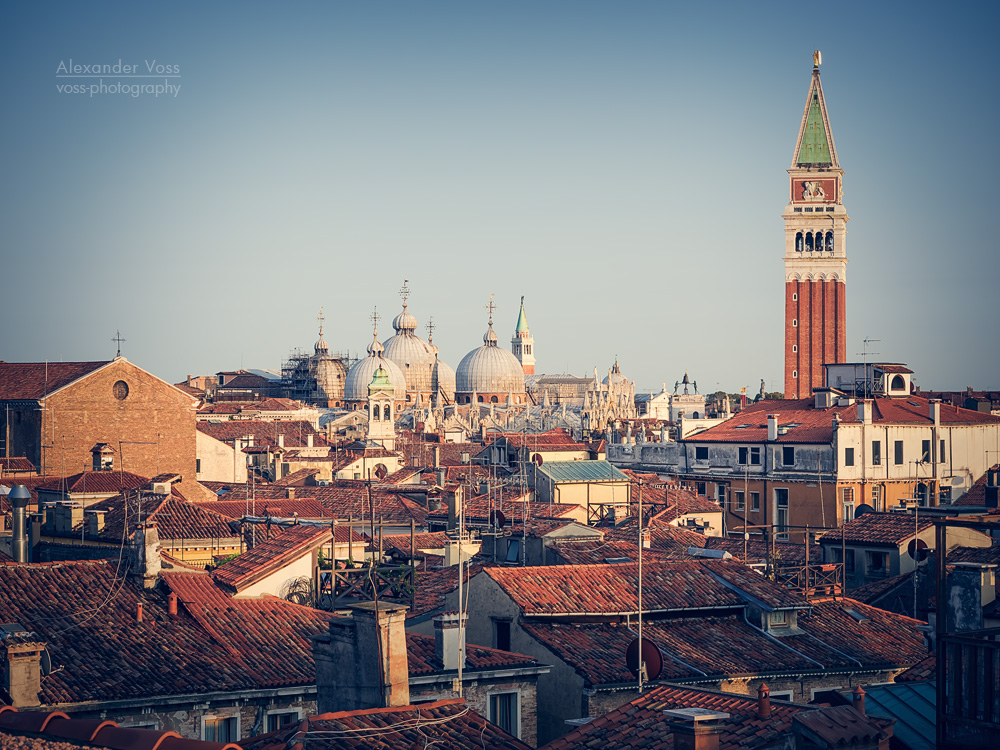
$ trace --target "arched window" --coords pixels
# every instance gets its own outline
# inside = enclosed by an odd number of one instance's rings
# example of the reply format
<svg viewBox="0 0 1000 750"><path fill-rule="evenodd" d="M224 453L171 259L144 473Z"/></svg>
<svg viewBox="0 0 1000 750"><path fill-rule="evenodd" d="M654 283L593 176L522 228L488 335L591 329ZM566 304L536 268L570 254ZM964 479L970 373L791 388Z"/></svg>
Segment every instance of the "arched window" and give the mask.
<svg viewBox="0 0 1000 750"><path fill-rule="evenodd" d="M812 232L807 232L805 239L805 250L811 253L814 249L814 238Z"/></svg>
<svg viewBox="0 0 1000 750"><path fill-rule="evenodd" d="M826 251L831 252L834 250L834 240L832 231L828 231L826 234L826 245L825 247Z"/></svg>
<svg viewBox="0 0 1000 750"><path fill-rule="evenodd" d="M795 245L795 249L798 253L803 251L803 233L799 231L796 235Z"/></svg>
<svg viewBox="0 0 1000 750"><path fill-rule="evenodd" d="M498 403L498 397L494 395L494 396L491 397L490 402L495 404Z"/></svg>
<svg viewBox="0 0 1000 750"><path fill-rule="evenodd" d="M377 404L375 404L372 411L373 419L377 421L380 420L380 406Z"/></svg>
<svg viewBox="0 0 1000 750"><path fill-rule="evenodd" d="M385 420L390 420L391 418L391 409L390 405L386 404L384 412L384 416Z"/></svg>
<svg viewBox="0 0 1000 750"><path fill-rule="evenodd" d="M896 391L897 390L905 390L905 381L902 376L897 374L892 379L890 385L890 390Z"/></svg>
<svg viewBox="0 0 1000 750"><path fill-rule="evenodd" d="M693 418L695 419L699 419L700 417L698 410L693 413Z"/></svg>
<svg viewBox="0 0 1000 750"><path fill-rule="evenodd" d="M477 399L478 403L484 403L484 397L479 395Z"/></svg>

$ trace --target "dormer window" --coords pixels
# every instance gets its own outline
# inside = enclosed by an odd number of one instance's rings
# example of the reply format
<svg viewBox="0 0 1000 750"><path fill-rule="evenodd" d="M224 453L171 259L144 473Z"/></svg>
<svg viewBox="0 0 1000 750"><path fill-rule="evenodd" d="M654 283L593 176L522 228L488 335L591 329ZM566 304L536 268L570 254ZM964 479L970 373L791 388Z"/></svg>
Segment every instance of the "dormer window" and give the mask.
<svg viewBox="0 0 1000 750"><path fill-rule="evenodd" d="M768 617L769 626L773 628L782 628L789 627L789 623L788 612L785 610L777 610L770 613Z"/></svg>

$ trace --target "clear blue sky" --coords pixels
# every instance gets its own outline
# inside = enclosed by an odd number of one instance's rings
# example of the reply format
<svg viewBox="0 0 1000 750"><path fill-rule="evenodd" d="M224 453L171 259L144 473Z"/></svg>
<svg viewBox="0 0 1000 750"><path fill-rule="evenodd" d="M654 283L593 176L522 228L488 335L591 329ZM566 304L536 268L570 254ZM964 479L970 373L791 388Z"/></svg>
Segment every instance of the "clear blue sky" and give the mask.
<svg viewBox="0 0 1000 750"><path fill-rule="evenodd" d="M596 3L578 2L180 3L5 3L0 18L3 89L0 307L5 321L0 358L10 361L104 359L115 354L111 337L121 328L128 359L168 380L240 366L276 368L294 347L311 349L322 304L331 348L364 351L373 305L384 315L379 337L387 337L404 277L412 289L410 309L423 326L433 314L441 356L453 366L482 340L488 294L497 294L497 334L508 343L524 294L540 372L607 370L617 354L624 373L645 390L690 372L702 389L782 388L783 209L789 164L809 81L812 50L824 51L823 84L845 180L844 201L849 213L848 352L858 354L867 335L883 359L908 362L922 388L1000 387L995 259L997 246L997 3ZM60 94L57 68L73 63L179 66L178 95Z"/></svg>

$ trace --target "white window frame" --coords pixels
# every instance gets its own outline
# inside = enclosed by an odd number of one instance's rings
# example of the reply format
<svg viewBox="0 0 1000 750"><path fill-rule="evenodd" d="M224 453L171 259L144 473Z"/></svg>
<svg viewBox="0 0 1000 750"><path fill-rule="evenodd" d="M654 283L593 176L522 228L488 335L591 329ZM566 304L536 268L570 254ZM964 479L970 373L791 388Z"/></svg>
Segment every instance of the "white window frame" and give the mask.
<svg viewBox="0 0 1000 750"><path fill-rule="evenodd" d="M769 694L771 699L780 700L791 702L794 698L794 691L790 690L785 690L783 691L773 691Z"/></svg>
<svg viewBox="0 0 1000 750"><path fill-rule="evenodd" d="M497 726L493 721L492 710L492 698L495 696L511 694L515 696L515 704L514 716L516 724L515 731L509 732L515 737L521 739L521 721L522 691L521 687L513 689L497 690L488 692L486 696L486 702L487 720Z"/></svg>
<svg viewBox="0 0 1000 750"><path fill-rule="evenodd" d="M231 712L213 712L201 715L201 727L200 736L203 741L209 741L218 742L218 740L208 740L206 736L207 732L206 722L211 721L236 719L236 739L229 741L237 743L242 739L242 735L241 716L238 710Z"/></svg>
<svg viewBox="0 0 1000 750"><path fill-rule="evenodd" d="M295 714L296 718L296 721L301 721L303 712L301 708L289 707L284 707L282 708L275 708L266 710L264 721L265 732L273 731L268 728L269 722L269 718L274 715Z"/></svg>

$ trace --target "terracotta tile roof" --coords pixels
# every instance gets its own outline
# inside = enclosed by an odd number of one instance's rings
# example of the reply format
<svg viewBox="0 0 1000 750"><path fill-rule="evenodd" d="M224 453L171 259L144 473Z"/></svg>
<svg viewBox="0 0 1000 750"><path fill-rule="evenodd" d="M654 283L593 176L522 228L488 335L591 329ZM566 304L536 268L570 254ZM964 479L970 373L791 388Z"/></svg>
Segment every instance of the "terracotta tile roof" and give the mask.
<svg viewBox="0 0 1000 750"><path fill-rule="evenodd" d="M461 455L464 451L470 454L470 458L478 453L482 448L481 443L451 443L425 442L418 440L411 440L407 441L397 441L397 447L409 465L414 455L419 468L433 468L435 449L439 454L440 467L457 468L468 468L469 464L462 464Z"/></svg>
<svg viewBox="0 0 1000 750"><path fill-rule="evenodd" d="M816 409L813 398L774 401L763 401L751 405L723 423L685 439L687 443L715 442L765 443L767 436L767 414L778 414L778 428L787 427L787 432L777 436L777 443L827 443L832 439L833 431L832 420L836 414L844 424L858 424L857 405ZM875 424L931 424L929 400L911 394L907 399L878 398L873 400L872 419ZM944 425L986 424L1000 422L1000 417L942 404L940 411L940 422Z"/></svg>
<svg viewBox="0 0 1000 750"><path fill-rule="evenodd" d="M236 743L218 743L182 738L176 732L132 727L119 727L115 721L96 719L75 719L60 711L45 713L34 711L19 712L16 708L8 706L0 713L0 746L8 750L76 750L85 742L87 747L108 748L115 750L151 750L157 748L164 750L242 750Z"/></svg>
<svg viewBox="0 0 1000 750"><path fill-rule="evenodd" d="M819 737L826 747L851 746L856 747L868 745L872 747L892 736L891 728L893 720L866 716L857 711L853 706L843 705L812 711L804 711L795 715L792 722L806 728L812 736Z"/></svg>
<svg viewBox="0 0 1000 750"><path fill-rule="evenodd" d="M324 507L328 517L340 519L371 517L366 482L346 482L338 481L329 485L304 488L299 494L306 494ZM381 517L388 523L409 525L411 517L419 528L426 526L427 510L401 494L403 489L399 487L374 486L372 490L375 516ZM272 515L278 515L270 504L278 499L287 508L287 488L277 487L273 485L258 485L254 492L258 514L265 507L269 507ZM240 502L246 507L247 490L245 485L236 486L224 495L225 500L215 502ZM208 501L205 506L214 507L213 501Z"/></svg>
<svg viewBox="0 0 1000 750"><path fill-rule="evenodd" d="M790 734L792 718L800 712L816 709L771 699L771 716L767 719L757 719L757 699L753 697L711 690L690 688L673 685L661 685L650 688L640 697L568 733L544 746L541 750L573 750L613 748L617 750L660 750L673 747L671 727L664 710L687 708L700 708L730 714L719 740L719 750L752 750L759 747L771 747L778 737Z"/></svg>
<svg viewBox="0 0 1000 750"><path fill-rule="evenodd" d="M922 531L932 527L933 523L925 518L916 519L908 514L869 512L846 523L842 528L829 531L819 537L819 541L827 543L839 543L843 535L844 541L849 544L867 544L879 546L898 546L915 535L918 528Z"/></svg>
<svg viewBox="0 0 1000 750"><path fill-rule="evenodd" d="M54 478L38 486L39 490L50 492L62 492L94 494L117 493L123 489L132 490L147 485L151 479L128 472L118 471L86 471L62 478Z"/></svg>
<svg viewBox="0 0 1000 750"><path fill-rule="evenodd" d="M638 549L637 544L619 540L588 540L586 541L559 541L549 546L549 553L559 560L558 564L571 566L605 564L610 559L624 559L630 562L638 562ZM643 563L663 562L670 560L691 560L686 550L667 551L652 548L643 550Z"/></svg>
<svg viewBox="0 0 1000 750"><path fill-rule="evenodd" d="M458 565L448 568L418 572L413 609L407 615L407 619L431 613L442 609L445 604L445 597L456 590L458 586ZM467 569L465 578L466 582L482 571L483 567L479 565L473 565Z"/></svg>
<svg viewBox="0 0 1000 750"><path fill-rule="evenodd" d="M485 571L527 616L580 615L602 615L638 613L638 567L636 563L623 564L569 565L535 567L489 568ZM744 606L744 599L722 583L700 562L683 562L660 565L643 571L643 608L645 612L665 612L698 609L718 609Z"/></svg>
<svg viewBox="0 0 1000 750"><path fill-rule="evenodd" d="M108 361L96 362L24 363L14 363L0 362L0 400L38 400L108 364Z"/></svg>
<svg viewBox="0 0 1000 750"><path fill-rule="evenodd" d="M448 539L446 532L416 533L413 538L414 545L417 550L430 549L441 549L446 546ZM397 534L393 535L384 535L382 539L382 550L396 549L406 555L411 555L410 548L411 538L409 534ZM370 544L372 549L377 548L377 541Z"/></svg>
<svg viewBox="0 0 1000 750"><path fill-rule="evenodd" d="M895 677L895 682L910 682L932 680L936 679L936 655L932 652L923 659Z"/></svg>
<svg viewBox="0 0 1000 750"><path fill-rule="evenodd" d="M239 538L238 530L234 529L229 518L206 508L174 496L150 495L143 493L127 493L127 501L120 495L95 503L89 509L106 511L104 522L104 531L99 535L100 539L121 543L124 533L131 534L137 523L155 521L160 540L225 539Z"/></svg>
<svg viewBox="0 0 1000 750"><path fill-rule="evenodd" d="M381 483L384 484L401 484L412 478L416 475L421 474L421 468L405 467L387 475Z"/></svg>
<svg viewBox="0 0 1000 750"><path fill-rule="evenodd" d="M650 541L650 549L657 550L664 553L680 553L687 554L687 549L691 547L705 548L709 537L688 529L671 525L669 522L654 520L645 524ZM619 540L635 546L638 542L637 535L637 528L638 520L634 516L608 531L607 538Z"/></svg>
<svg viewBox="0 0 1000 750"><path fill-rule="evenodd" d="M744 540L733 537L704 537L706 549L724 550L728 552L735 558L743 560L745 553L748 563L762 562L768 559L769 555L775 555L779 566L792 565L804 565L806 558L806 548L801 544L775 541L769 545L767 541L756 538L747 539L744 553ZM810 547L810 559L814 562L822 562L822 549L817 543Z"/></svg>
<svg viewBox="0 0 1000 750"><path fill-rule="evenodd" d="M500 439L504 439L511 448L518 449L525 447L544 451L563 450L588 450L585 445L574 440L572 436L562 428L558 428L548 431L534 434L512 433L488 433L486 446L488 446Z"/></svg>
<svg viewBox="0 0 1000 750"><path fill-rule="evenodd" d="M158 696L313 684L315 679L309 636L327 629L323 614L277 600L227 600L208 575L185 573L164 574L169 583L178 582L178 592L185 605L177 616L168 615L166 597L162 592L144 591L118 576L117 560L25 565L0 565L0 609L14 621L36 632L47 644L55 669L42 683L41 698L44 704L133 699ZM136 622L137 603L143 602L143 622Z"/></svg>
<svg viewBox="0 0 1000 750"><path fill-rule="evenodd" d="M989 472L985 472L964 495L957 499L952 505L960 506L985 507L985 493L989 478ZM994 465L989 471L1000 471L1000 465Z"/></svg>
<svg viewBox="0 0 1000 750"><path fill-rule="evenodd" d="M961 562L1000 565L1000 540L995 540L991 546L985 547L957 547L953 549L947 554L947 563L957 563Z"/></svg>
<svg viewBox="0 0 1000 750"><path fill-rule="evenodd" d="M499 507L494 499L494 508L498 507L505 515L508 524L520 525L525 513L530 520L552 519L556 520L563 519L580 511L582 506L571 504L550 503L527 501L519 501L520 493L512 490L507 498L501 493ZM486 495L465 500L465 515L467 523L484 523L489 519L490 504ZM448 517L448 510L445 502L440 510L430 512L429 517L440 522Z"/></svg>
<svg viewBox="0 0 1000 750"><path fill-rule="evenodd" d="M276 487L303 486L306 481L320 473L320 469L304 468L296 471L292 472L281 479L275 481L271 484Z"/></svg>
<svg viewBox="0 0 1000 750"><path fill-rule="evenodd" d="M833 600L812 600L812 611L798 615L799 627L808 635L783 637L781 641L803 654L821 663L828 669L857 667L859 663L869 669L905 668L917 663L927 654L923 635L917 628L923 622L849 599Z"/></svg>
<svg viewBox="0 0 1000 750"><path fill-rule="evenodd" d="M531 656L471 644L467 644L465 669L474 671L500 669L538 665L537 660ZM410 676L444 672L442 664L435 656L436 645L434 636L427 636L414 633L406 633L408 668Z"/></svg>
<svg viewBox="0 0 1000 750"><path fill-rule="evenodd" d="M246 439L253 434L255 446L269 446L276 449L278 442L278 435L284 435L285 448L299 448L307 446L307 435L313 435L314 447L329 446L323 434L317 431L310 422L303 420L279 421L280 422L252 420L232 420L220 422L198 421L196 425L198 431L222 442L230 443L237 438Z"/></svg>
<svg viewBox="0 0 1000 750"><path fill-rule="evenodd" d="M269 538L217 568L212 574L216 582L225 588L238 592L243 590L280 569L291 562L320 547L330 539L330 530L324 527L306 526L294 526L287 528L274 527L270 531Z"/></svg>
<svg viewBox="0 0 1000 750"><path fill-rule="evenodd" d="M296 517L307 520L332 520L334 516L321 502L309 497L289 499L285 498L267 498L257 497L248 504L245 499L208 501L196 505L224 516L230 519L237 520L247 515L262 516L266 513L275 518L289 518Z"/></svg>
<svg viewBox="0 0 1000 750"><path fill-rule="evenodd" d="M817 670L817 664L782 645L748 624L741 616L732 615L720 617L700 617L645 621L642 636L654 642L663 655L663 670L659 678L663 681L694 679L724 679L728 677L777 674ZM635 678L625 665L625 649L637 636L635 623L630 627L623 623L545 623L534 621L522 623L522 627L533 637L556 654L579 674L591 688L634 682Z"/></svg>
<svg viewBox="0 0 1000 750"><path fill-rule="evenodd" d="M25 457L0 457L0 477L5 473L12 472L24 473L27 472L35 472L37 468Z"/></svg>
<svg viewBox="0 0 1000 750"><path fill-rule="evenodd" d="M303 746L303 740L307 737L310 750L406 750L413 748L436 747L449 750L530 750L529 746L512 737L468 708L462 699L452 699L416 705L321 714L272 733L242 740L244 750L294 750Z"/></svg>
<svg viewBox="0 0 1000 750"><path fill-rule="evenodd" d="M0 487L6 488L7 492L16 485L24 485L29 491L32 497L31 504L35 505L38 501L37 487L52 481L58 478L50 476L32 477L4 477L0 482ZM5 492L0 491L0 512L10 512L10 507Z"/></svg>
<svg viewBox="0 0 1000 750"><path fill-rule="evenodd" d="M900 586L909 582L912 596L912 582L913 570L911 572L876 580L850 590L851 599L875 606L884 596Z"/></svg>

